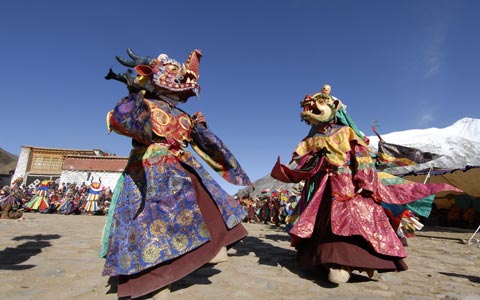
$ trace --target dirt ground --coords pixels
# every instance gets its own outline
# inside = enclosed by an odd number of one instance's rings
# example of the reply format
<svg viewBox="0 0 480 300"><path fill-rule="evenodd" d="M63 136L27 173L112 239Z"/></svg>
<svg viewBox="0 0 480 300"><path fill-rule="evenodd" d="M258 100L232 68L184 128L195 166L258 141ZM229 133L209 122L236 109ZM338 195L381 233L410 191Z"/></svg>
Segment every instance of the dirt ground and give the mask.
<svg viewBox="0 0 480 300"><path fill-rule="evenodd" d="M173 284L170 299L190 300L245 299L280 300L287 299L305 300L322 299L450 299L480 299L480 246L478 233L470 245L463 242L471 237L474 231L433 227L424 229L414 238L409 239L407 263L410 269L404 272L377 274L371 279L362 274L355 273L349 283L337 286L329 283L324 274L306 274L296 269L294 264L295 250L289 246L288 236L283 229L261 224L244 224L250 235L230 249L228 261L214 266L206 266ZM103 260L98 257L101 234L105 220L105 216L69 216L26 213L23 220L0 220L0 299L42 300L89 299L117 299L114 284L109 286L109 278L101 276Z"/></svg>

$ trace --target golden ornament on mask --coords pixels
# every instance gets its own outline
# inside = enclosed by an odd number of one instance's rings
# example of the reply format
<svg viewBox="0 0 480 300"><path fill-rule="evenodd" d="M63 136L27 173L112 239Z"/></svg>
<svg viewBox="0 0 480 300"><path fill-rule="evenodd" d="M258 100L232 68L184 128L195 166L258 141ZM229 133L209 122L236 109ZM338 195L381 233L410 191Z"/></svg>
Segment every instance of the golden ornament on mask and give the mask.
<svg viewBox="0 0 480 300"><path fill-rule="evenodd" d="M175 65L171 64L169 64L166 66L169 72L174 72L178 71L179 67Z"/></svg>

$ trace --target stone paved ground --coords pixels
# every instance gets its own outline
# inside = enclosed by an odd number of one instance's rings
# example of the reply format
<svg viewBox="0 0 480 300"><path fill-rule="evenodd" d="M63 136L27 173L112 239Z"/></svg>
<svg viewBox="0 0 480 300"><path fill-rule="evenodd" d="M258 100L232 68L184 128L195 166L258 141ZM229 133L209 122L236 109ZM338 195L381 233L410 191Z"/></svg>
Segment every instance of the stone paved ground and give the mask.
<svg viewBox="0 0 480 300"><path fill-rule="evenodd" d="M207 266L200 269L172 285L171 299L188 300L245 299L276 300L291 299L302 300L325 299L449 299L480 299L480 246L476 239L469 245L462 242L472 236L473 230L467 231L438 228L423 229L415 238L409 239L407 263L409 267L408 272L377 274L370 280L362 274L353 274L351 282L338 286L332 285L326 279L324 274L305 274L296 269L294 263L295 252L289 245L287 234L283 230L260 224L244 224L251 234L229 250L230 261L213 266ZM76 216L48 215L28 213L23 220L0 220L0 299L39 300L91 299L108 300L117 298L108 285L108 278L100 276L103 262L98 256L99 243L105 217L95 216Z"/></svg>

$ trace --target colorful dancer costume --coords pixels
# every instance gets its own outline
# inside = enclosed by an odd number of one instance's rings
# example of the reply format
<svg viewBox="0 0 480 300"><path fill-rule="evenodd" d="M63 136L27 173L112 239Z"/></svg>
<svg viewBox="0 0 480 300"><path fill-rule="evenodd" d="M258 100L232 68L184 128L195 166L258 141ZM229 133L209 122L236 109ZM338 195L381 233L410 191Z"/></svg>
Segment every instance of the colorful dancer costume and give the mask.
<svg viewBox="0 0 480 300"><path fill-rule="evenodd" d="M28 202L23 206L25 206L27 210L36 211L44 211L48 210L50 204L49 201L49 187L52 181L50 180L42 180L36 192L36 195Z"/></svg>
<svg viewBox="0 0 480 300"><path fill-rule="evenodd" d="M64 214L67 215L73 213L75 209L75 204L73 200L73 196L69 194L68 194L64 196L64 198L57 209L57 210L60 214Z"/></svg>
<svg viewBox="0 0 480 300"><path fill-rule="evenodd" d="M199 50L192 51L185 63L181 64L162 53L156 58L140 57L128 50L132 62L117 56L117 60L125 66L134 67L139 76L132 77L130 70L122 75L111 72L105 78L123 81L129 89L129 96L120 100L114 109L107 114L109 129L132 138L132 149L127 166L115 189L105 228L101 253L106 259L103 275L119 276L118 296L136 298L158 290L187 275L208 262L225 247L248 235L241 223L247 213L234 198L227 194L187 149L188 145L226 180L236 185L251 185L250 180L226 146L208 129L202 112L191 116L176 106L199 92L198 73L201 54Z"/></svg>
<svg viewBox="0 0 480 300"><path fill-rule="evenodd" d="M347 282L352 270L365 271L371 277L375 269L380 272L407 270L404 260L406 254L402 244L392 227L381 203L402 205L445 190L460 191L448 184L425 184L410 182L388 174L388 180L380 179L372 155L372 151L363 138L359 137L351 127L336 123L335 114L340 103L327 94L319 93L312 96L307 95L301 104L304 110L301 114L303 120L312 126L308 136L301 141L292 156L297 166L292 170L278 160L271 173L274 178L283 182L306 182L298 206L299 216L290 231L293 246L297 249L297 262L300 267L307 268L323 267L329 270L329 280L337 284Z"/></svg>
<svg viewBox="0 0 480 300"><path fill-rule="evenodd" d="M11 190L7 185L0 191L0 219L17 219L22 217L23 213L22 202L18 191L18 187L14 185Z"/></svg>
<svg viewBox="0 0 480 300"><path fill-rule="evenodd" d="M91 214L97 212L99 208L98 203L99 198L100 200L100 194L102 189L101 185L101 181L99 177L98 181L93 181L93 178L90 186L89 191L86 197L86 202L84 207L84 211Z"/></svg>

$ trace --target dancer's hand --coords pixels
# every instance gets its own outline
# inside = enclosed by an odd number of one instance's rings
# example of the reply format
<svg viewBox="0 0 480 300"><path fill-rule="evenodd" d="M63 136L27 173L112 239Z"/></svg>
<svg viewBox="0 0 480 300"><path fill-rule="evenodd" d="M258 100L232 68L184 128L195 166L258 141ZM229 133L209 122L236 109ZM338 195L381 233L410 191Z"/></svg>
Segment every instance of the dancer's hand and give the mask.
<svg viewBox="0 0 480 300"><path fill-rule="evenodd" d="M205 117L202 112L196 112L192 115L192 119L195 125L200 124L206 127L207 127L206 121Z"/></svg>

